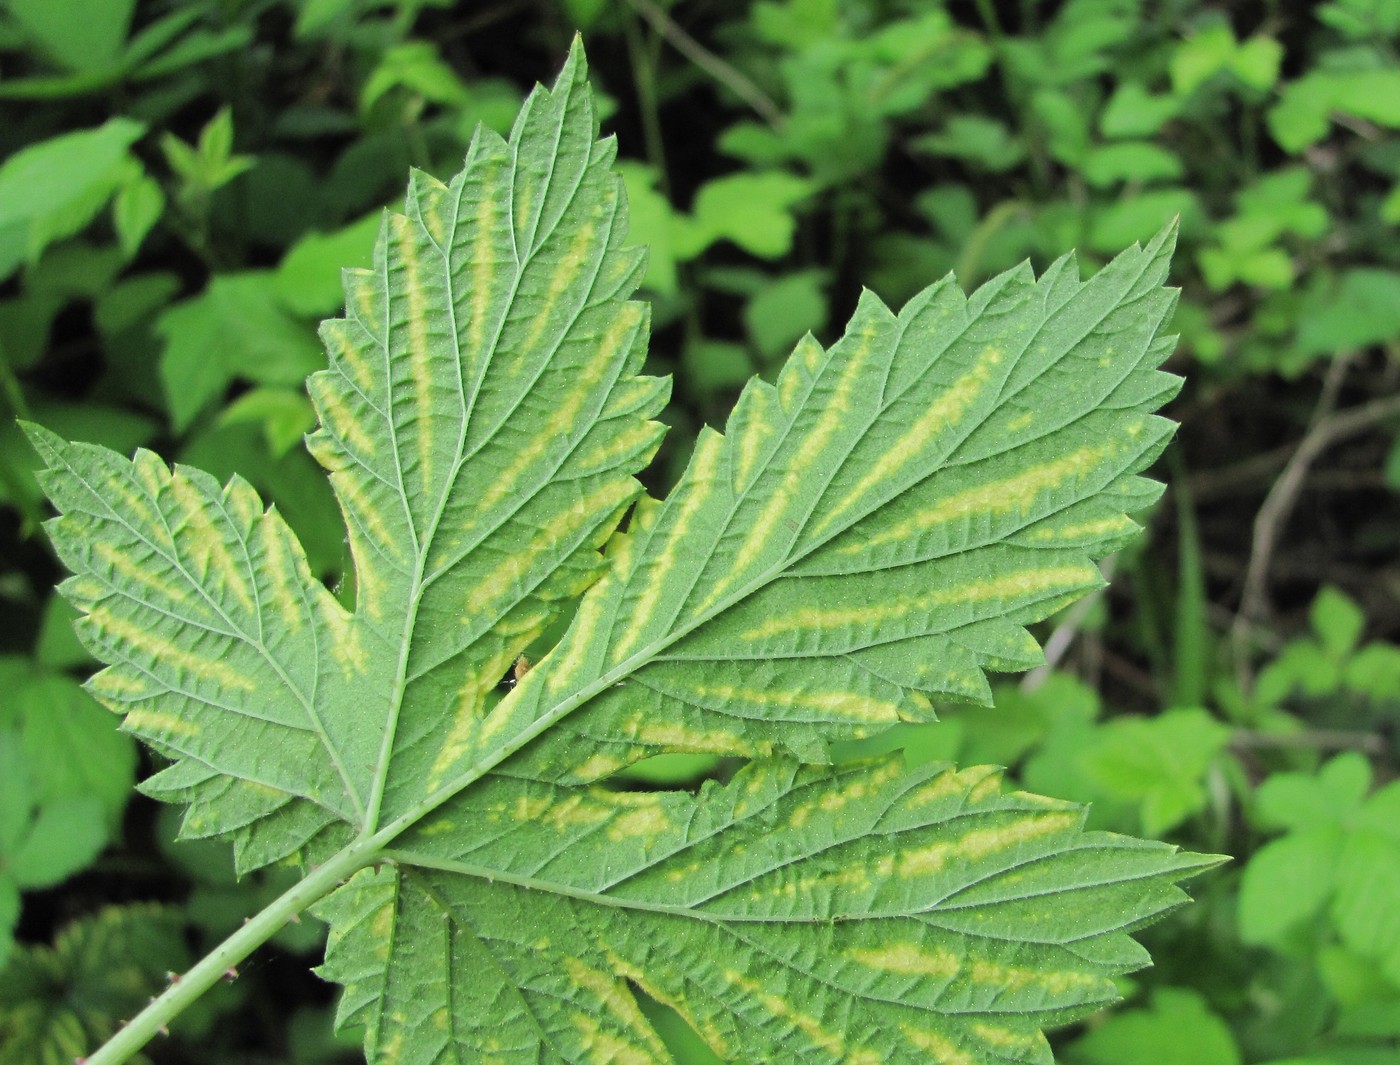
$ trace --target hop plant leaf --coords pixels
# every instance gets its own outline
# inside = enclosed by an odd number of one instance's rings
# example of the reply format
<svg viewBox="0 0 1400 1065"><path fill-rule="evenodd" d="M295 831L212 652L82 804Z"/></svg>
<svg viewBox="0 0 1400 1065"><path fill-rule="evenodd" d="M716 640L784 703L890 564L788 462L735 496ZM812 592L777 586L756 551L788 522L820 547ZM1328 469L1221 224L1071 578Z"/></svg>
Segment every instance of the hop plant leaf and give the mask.
<svg viewBox="0 0 1400 1065"><path fill-rule="evenodd" d="M907 770L899 758L829 765L828 744L934 716L930 696L988 702L984 670L1024 669L1041 654L1025 627L1102 582L1093 560L1125 542L1159 487L1139 476L1172 432L1154 412L1180 383L1157 369L1172 345L1158 333L1175 300L1164 284L1173 233L1126 252L1087 282L1067 257L1037 278L1024 266L967 295L945 278L895 313L867 292L838 344L802 340L775 384L750 383L722 434L705 429L680 484L663 503L643 498L633 476L657 448L666 384L641 374L648 315L632 295L644 258L629 245L612 141L599 139L578 44L555 87L530 96L508 141L482 130L450 185L414 174L403 214L386 215L372 270L346 272L347 315L322 328L330 365L308 381L320 426L309 439L343 510L354 563L353 593L337 599L312 576L292 531L241 479L224 484L141 451L132 461L31 428L58 517L49 524L85 642L106 664L91 689L169 763L142 787L187 809L182 835L231 837L242 871L295 856L308 877L247 939L316 900L331 929L323 975L344 985L340 1021L364 1027L371 1062L648 1063L671 1060L640 1008L637 990L676 1009L722 1057L746 1062L1049 1062L1043 1032L1113 1000L1115 977L1148 961L1128 933L1186 900L1174 883L1215 861L1156 843L1085 831L1080 807L1005 789L993 768ZM620 791L609 778L648 755L702 751L746 760L734 778L689 791ZM496 683L560 619L567 631L504 698Z"/></svg>

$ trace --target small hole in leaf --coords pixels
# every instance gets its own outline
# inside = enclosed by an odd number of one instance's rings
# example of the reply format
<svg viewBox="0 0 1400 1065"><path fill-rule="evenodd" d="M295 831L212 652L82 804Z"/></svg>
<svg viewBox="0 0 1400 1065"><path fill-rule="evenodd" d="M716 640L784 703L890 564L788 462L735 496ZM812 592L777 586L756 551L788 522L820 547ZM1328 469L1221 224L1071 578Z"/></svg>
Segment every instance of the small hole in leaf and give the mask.
<svg viewBox="0 0 1400 1065"><path fill-rule="evenodd" d="M629 980L629 985L642 1011L676 1061L692 1065L725 1065L722 1061L676 1010L653 999Z"/></svg>
<svg viewBox="0 0 1400 1065"><path fill-rule="evenodd" d="M613 790L640 792L665 791L684 791L696 794L707 779L728 782L744 763L743 759L703 753L664 753L641 760L607 778L606 785Z"/></svg>

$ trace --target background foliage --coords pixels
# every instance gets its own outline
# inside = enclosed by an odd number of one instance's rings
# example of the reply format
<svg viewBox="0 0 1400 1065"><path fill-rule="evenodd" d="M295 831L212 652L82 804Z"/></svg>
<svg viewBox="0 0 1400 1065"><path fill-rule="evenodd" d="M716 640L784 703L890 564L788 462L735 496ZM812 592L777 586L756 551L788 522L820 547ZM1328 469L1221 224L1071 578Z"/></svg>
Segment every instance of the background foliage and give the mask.
<svg viewBox="0 0 1400 1065"><path fill-rule="evenodd" d="M380 207L401 197L407 166L453 174L477 122L505 131L528 85L552 78L579 27L621 144L636 237L653 247L646 287L656 307L651 371L678 373L669 436L652 490L668 488L699 424L719 422L747 376L771 371L805 330L828 342L866 283L894 304L952 268L967 288L1028 256L1039 268L1072 246L1088 264L1182 215L1178 370L1189 380L1172 412L1183 428L1161 472L1172 483L1143 540L1116 559L1113 589L1045 626L1053 667L1001 688L996 711L947 708L939 725L907 726L849 752L904 747L909 759L1004 763L1032 790L1093 803L1093 825L1153 835L1238 860L1197 887L1202 902L1145 935L1158 967L1124 986L1128 1007L1061 1034L1059 1056L1071 1065L1382 1065L1400 1051L1400 563L1400 0L1215 5L1192 0L1024 0L1019 7L948 0L499 0L454 6L441 0L0 0L0 971L0 1063L68 1062L280 888L276 872L233 881L224 846L169 843L173 816L131 793L150 766L78 685L90 664L51 589L59 571L36 527L44 515L15 415L125 451L142 444L225 477L237 468L286 515L323 578L334 583L345 561L339 514L299 439L312 420L299 383L323 362L314 323L340 309L339 267L367 264ZM357 1051L329 1035L330 988L308 974L324 935L310 919L289 928L149 1053L153 1062L353 1062ZM684 1063L710 1060L673 1018L660 1017ZM708 768L676 761L649 770L673 782Z"/></svg>

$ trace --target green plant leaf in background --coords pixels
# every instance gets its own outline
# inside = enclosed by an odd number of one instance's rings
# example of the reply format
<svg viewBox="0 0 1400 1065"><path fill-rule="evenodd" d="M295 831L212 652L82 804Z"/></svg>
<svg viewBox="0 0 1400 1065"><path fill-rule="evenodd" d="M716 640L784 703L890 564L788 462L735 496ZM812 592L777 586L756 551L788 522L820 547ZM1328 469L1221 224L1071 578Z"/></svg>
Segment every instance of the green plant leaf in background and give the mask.
<svg viewBox="0 0 1400 1065"><path fill-rule="evenodd" d="M128 149L146 130L141 123L125 118L114 118L94 129L70 132L22 149L0 164L0 278L6 277L23 263L34 261L49 244L83 229L119 189L128 182L135 162Z"/></svg>
<svg viewBox="0 0 1400 1065"><path fill-rule="evenodd" d="M143 905L107 908L64 927L52 946L28 946L17 949L0 987L0 1065L68 1065L110 1034L167 981L166 966L183 966L188 956L178 911Z"/></svg>
<svg viewBox="0 0 1400 1065"><path fill-rule="evenodd" d="M641 499L633 475L657 448L665 383L640 375L648 317L629 297L640 277L609 141L599 141L579 44L554 89L529 97L508 142L483 129L450 185L415 173L403 215L386 215L372 269L347 272L347 314L322 328L330 365L308 382L321 427L309 438L344 514L354 561L353 610L315 580L291 531L248 485L31 431L59 517L49 524L86 645L106 664L91 689L170 762L143 790L188 807L181 834L232 838L240 871L296 857L307 877L239 930L90 1061L115 1062L312 900L332 927L323 974L345 986L338 1019L363 1028L372 1062L669 1062L632 988L673 1009L722 1057L776 1062L1049 1061L1043 1033L1117 998L1116 977L1148 960L1128 934L1186 900L1174 883L1217 860L1085 828L1082 807L1002 788L998 770L930 764L908 772L899 756L829 765L829 743L932 717L931 694L989 702L985 670L1025 669L1041 656L1026 627L1103 582L1093 560L1127 542L1160 487L1139 476L1172 432L1155 412L1180 383L1157 369L1170 350L1169 229L1083 282L1068 256L1037 277L1024 265L967 296L948 277L895 313L866 292L843 338L828 350L804 338L774 384L750 382L722 434L705 429L681 482L664 503ZM659 754L715 754L748 761L731 779L690 791L621 791L610 777ZM519 662L554 622L571 618L564 636L528 670Z"/></svg>

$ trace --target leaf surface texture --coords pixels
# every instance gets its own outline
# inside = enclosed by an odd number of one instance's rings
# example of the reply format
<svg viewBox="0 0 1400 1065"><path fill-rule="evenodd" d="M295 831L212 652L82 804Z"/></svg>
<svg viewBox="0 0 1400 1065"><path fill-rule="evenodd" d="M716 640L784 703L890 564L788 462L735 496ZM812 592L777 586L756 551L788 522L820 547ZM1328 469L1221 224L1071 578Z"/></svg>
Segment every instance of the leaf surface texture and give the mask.
<svg viewBox="0 0 1400 1065"><path fill-rule="evenodd" d="M1186 900L1174 882L1214 862L1164 845L1085 831L1080 807L1005 789L989 767L906 769L899 758L829 766L828 744L933 715L932 698L990 701L984 671L1028 668L1041 654L1025 628L1102 582L1094 560L1124 544L1159 487L1139 476L1172 432L1155 412L1179 383L1157 369L1167 354L1169 231L1082 282L1072 259L1008 272L967 297L949 277L895 312L866 292L844 336L829 349L805 338L774 384L750 383L723 433L704 430L681 482L663 503L642 498L634 476L658 446L665 382L641 375L648 315L630 296L641 274L609 141L599 139L578 45L557 84L530 96L508 141L482 130L450 184L415 174L403 214L386 214L372 270L346 272L346 315L322 328L330 365L308 381L321 425L307 442L332 479L354 558L353 587L334 595L314 575L288 526L239 479L226 484L140 451L133 460L31 429L59 517L50 523L84 639L105 664L91 688L169 762L144 788L188 807L183 835L232 837L240 868L354 852L365 867L319 906L332 928L323 974L345 985L340 1020L364 1026L372 1062L661 1063L671 1059L639 1006L638 991L674 1008L731 1060L785 1062L1049 1062L1042 1032L1114 999L1114 977L1148 961L1128 933ZM689 792L621 792L608 779L640 758L699 751L747 760L733 778ZM558 618L567 631L503 698L496 684Z"/></svg>

